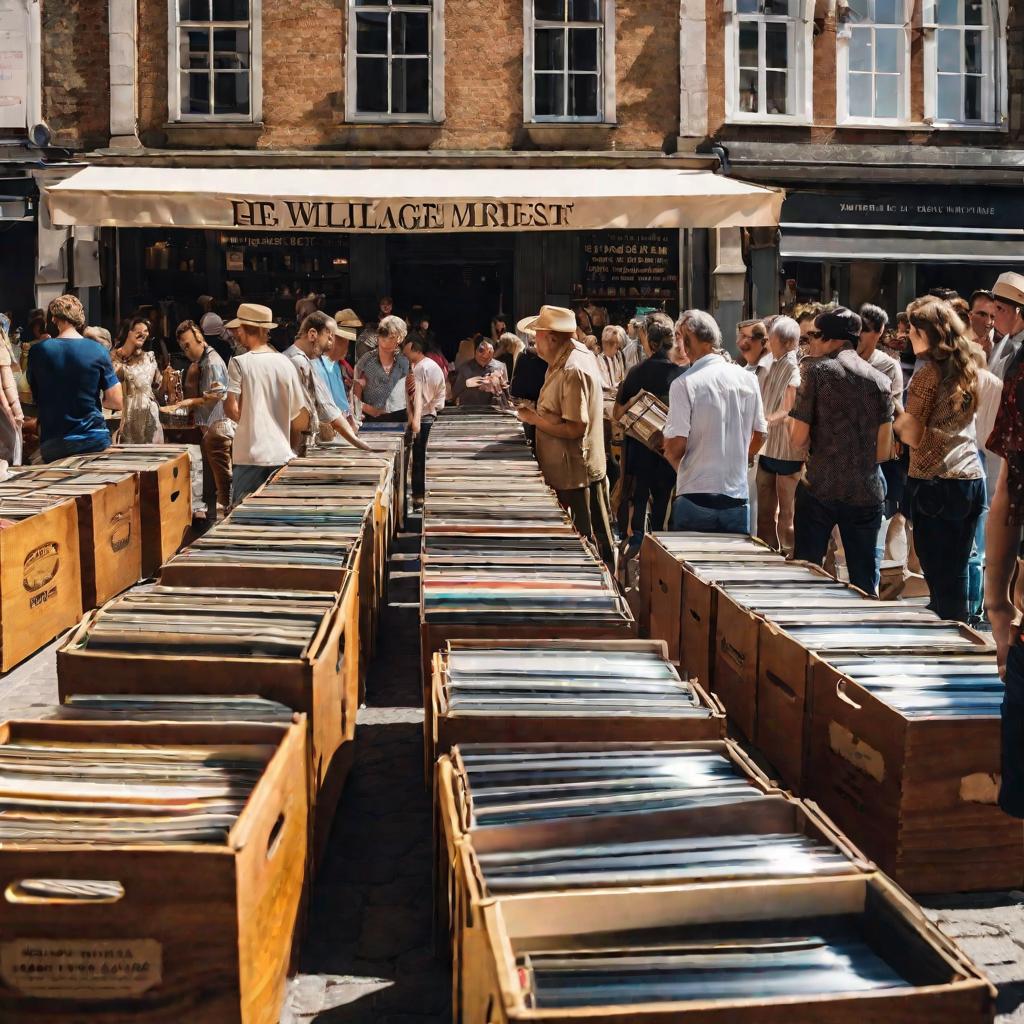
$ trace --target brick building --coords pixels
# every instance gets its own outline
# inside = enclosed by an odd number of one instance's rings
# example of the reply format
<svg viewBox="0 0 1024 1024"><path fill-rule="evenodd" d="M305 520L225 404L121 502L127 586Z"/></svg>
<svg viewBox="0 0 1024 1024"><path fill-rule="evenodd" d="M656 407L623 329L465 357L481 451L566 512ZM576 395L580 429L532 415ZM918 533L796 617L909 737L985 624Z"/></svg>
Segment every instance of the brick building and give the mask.
<svg viewBox="0 0 1024 1024"><path fill-rule="evenodd" d="M194 313L193 299L203 292L225 302L311 289L372 314L377 295L393 292L401 307L422 303L453 336L478 327L499 307L514 316L546 298L603 305L619 318L640 307L707 304L727 326L748 308L774 310L783 281L792 281L800 295L856 301L872 293L894 308L925 285L973 286L1016 259L1024 226L1024 0L302 0L0 0L0 22L20 19L25 41L24 105L0 126L0 153L9 175L46 190L87 163L90 173L61 184L56 225L42 203L37 228L32 194L15 210L38 236L36 300L73 285L111 323L141 303L163 303L167 318ZM224 182L246 182L245 198L312 197L312 172L333 172L328 199L349 200L368 167L390 172L396 202L439 169L449 198L515 200L507 171L537 171L545 185L566 172L647 172L657 215L633 215L627 178L606 175L605 215L554 230L461 221L440 230L350 230L293 222L285 225L187 213L189 190L211 199ZM788 189L779 231L735 196L718 195L711 173ZM661 185L684 170L715 199L701 206ZM151 184L126 200L124 182ZM565 188L591 188L570 175Z"/></svg>

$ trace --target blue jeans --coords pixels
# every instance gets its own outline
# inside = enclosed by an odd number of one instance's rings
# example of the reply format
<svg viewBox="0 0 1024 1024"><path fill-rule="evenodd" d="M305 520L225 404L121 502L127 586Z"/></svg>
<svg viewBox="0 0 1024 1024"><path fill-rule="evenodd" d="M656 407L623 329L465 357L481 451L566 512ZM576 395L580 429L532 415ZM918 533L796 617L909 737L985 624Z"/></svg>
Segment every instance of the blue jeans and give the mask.
<svg viewBox="0 0 1024 1024"><path fill-rule="evenodd" d="M794 558L819 565L823 564L833 529L838 526L845 553L848 574L852 584L870 594L876 594L880 566L877 541L883 515L883 503L861 506L835 501L823 501L812 494L805 484L800 483L796 491L794 525L795 531Z"/></svg>
<svg viewBox="0 0 1024 1024"><path fill-rule="evenodd" d="M679 532L732 533L749 534L749 501L725 508L713 508L693 502L685 494L676 498L673 507L671 525L672 530Z"/></svg>
<svg viewBox="0 0 1024 1024"><path fill-rule="evenodd" d="M244 465L236 464L233 467L232 477L231 500L233 506L237 505L257 489L282 467L277 466Z"/></svg>

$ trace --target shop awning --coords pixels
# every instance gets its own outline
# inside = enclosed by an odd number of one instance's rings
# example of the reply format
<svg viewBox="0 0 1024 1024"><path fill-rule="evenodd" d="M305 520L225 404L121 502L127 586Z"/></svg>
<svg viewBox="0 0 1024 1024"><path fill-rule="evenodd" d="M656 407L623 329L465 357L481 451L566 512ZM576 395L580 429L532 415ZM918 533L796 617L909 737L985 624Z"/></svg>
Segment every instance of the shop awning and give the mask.
<svg viewBox="0 0 1024 1024"><path fill-rule="evenodd" d="M685 228L776 226L784 193L701 170L668 168L646 169L474 169L262 169L113 167L93 166L47 189L46 199L54 224L131 227L229 228L377 233Z"/></svg>
<svg viewBox="0 0 1024 1024"><path fill-rule="evenodd" d="M799 260L870 261L882 260L911 262L988 263L1016 264L1024 261L1024 229L1007 229L993 236L993 231L925 231L885 229L877 230L830 225L827 230L811 231L807 225L782 224L780 254L782 258Z"/></svg>

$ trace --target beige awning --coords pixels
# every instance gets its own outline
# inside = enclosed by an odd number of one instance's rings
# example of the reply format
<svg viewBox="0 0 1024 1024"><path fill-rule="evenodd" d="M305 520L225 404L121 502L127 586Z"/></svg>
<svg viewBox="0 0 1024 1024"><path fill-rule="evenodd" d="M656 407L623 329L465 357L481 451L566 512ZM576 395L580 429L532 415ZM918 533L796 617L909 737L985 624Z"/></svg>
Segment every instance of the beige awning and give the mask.
<svg viewBox="0 0 1024 1024"><path fill-rule="evenodd" d="M46 199L54 224L130 227L220 228L378 233L421 233L458 231L647 229L776 226L784 193L699 170L675 169L279 169L169 168L92 166L46 189Z"/></svg>

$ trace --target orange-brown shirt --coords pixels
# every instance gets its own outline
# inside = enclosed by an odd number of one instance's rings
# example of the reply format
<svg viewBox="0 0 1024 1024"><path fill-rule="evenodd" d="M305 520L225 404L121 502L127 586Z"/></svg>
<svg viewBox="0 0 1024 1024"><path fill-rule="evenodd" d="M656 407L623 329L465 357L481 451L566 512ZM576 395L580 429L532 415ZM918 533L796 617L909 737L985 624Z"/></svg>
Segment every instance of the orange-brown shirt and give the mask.
<svg viewBox="0 0 1024 1024"><path fill-rule="evenodd" d="M911 451L909 477L917 479L977 479L983 476L974 429L974 423L977 400L971 401L959 387L943 381L939 365L929 359L915 373L911 379L905 411L925 427L919 446Z"/></svg>

